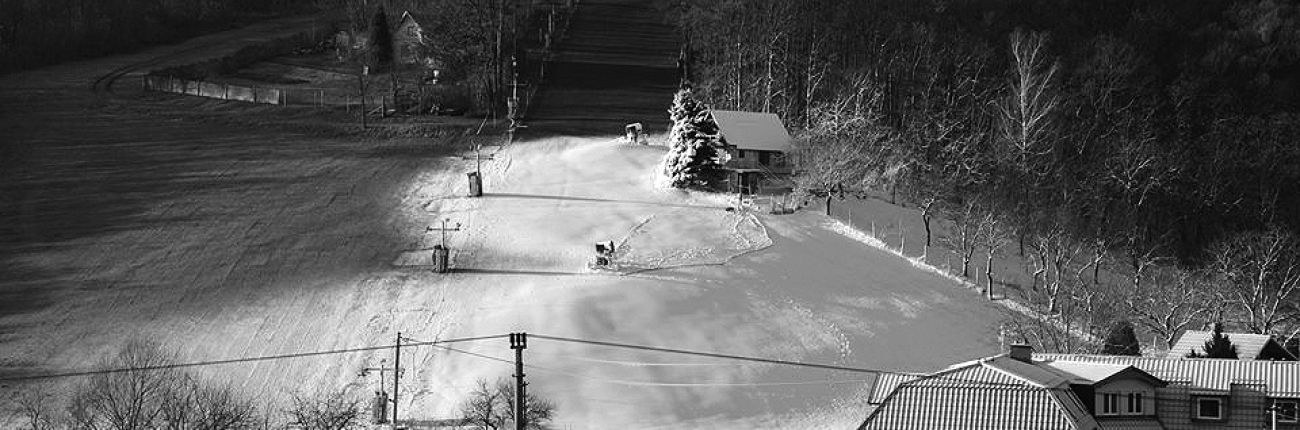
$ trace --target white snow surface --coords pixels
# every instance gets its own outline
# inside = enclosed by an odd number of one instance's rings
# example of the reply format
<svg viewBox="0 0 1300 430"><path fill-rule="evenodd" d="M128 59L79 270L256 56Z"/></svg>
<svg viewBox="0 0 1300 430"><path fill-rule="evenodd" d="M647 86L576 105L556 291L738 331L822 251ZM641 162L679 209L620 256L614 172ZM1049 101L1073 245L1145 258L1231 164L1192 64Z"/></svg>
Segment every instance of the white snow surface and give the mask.
<svg viewBox="0 0 1300 430"><path fill-rule="evenodd" d="M485 197L478 199L451 197L463 193L461 171L432 170L418 179L416 194L452 194L432 201L418 217L449 218L465 227L449 240L458 272L422 288L448 288L477 294L458 295L447 324L435 331L410 326L421 340L521 331L559 336L871 368L913 371L931 370L960 360L996 353L996 325L1001 313L977 295L938 275L918 270L907 260L870 248L827 227L823 216L810 212L784 216L728 212L728 196L659 189L652 184L664 148L620 144L616 140L560 138L516 144L502 151L485 168ZM853 428L865 417L864 393L873 377L869 374L780 366L562 343L533 338L525 355L531 390L558 401L560 428ZM477 379L510 375L511 364L429 347L414 354L422 365L409 385L424 392L409 400L406 408L441 417L454 415L459 396ZM617 260L626 276L585 274L597 240L620 243ZM502 340L453 347L507 361L513 357Z"/></svg>
<svg viewBox="0 0 1300 430"><path fill-rule="evenodd" d="M356 226L322 239L306 229L300 239L266 245L339 260L315 277L303 269L267 279L235 279L258 286L233 296L183 289L156 297L136 295L111 306L78 308L87 324L47 326L50 336L75 336L88 342L53 345L22 344L4 355L13 361L30 354L53 368L84 368L125 339L143 334L176 348L182 362L389 344L397 331L418 341L520 332L888 370L929 371L960 361L997 353L997 325L1003 312L961 285L828 228L826 216L807 211L783 215L728 212L728 196L654 188L654 176L665 148L622 144L613 139L552 138L511 144L483 163L486 196L466 199L466 173L475 164L455 157L430 161L415 175L393 175L410 183L358 191L390 192L340 204L366 205L342 212L359 216L390 210L382 219L349 218ZM557 402L556 429L745 428L854 428L866 415L865 395L873 378L871 374L734 361L558 342L533 337L524 355L530 391ZM457 405L479 379L511 376L513 355L505 339L449 345L459 351L423 346L403 349L400 407L403 419L427 420L457 417ZM203 375L231 382L253 395L282 400L287 393L345 386L362 396L378 389L377 376L358 377L361 367L392 364L391 350L200 368ZM423 228L445 219L461 229L447 234L455 272L444 275L429 273L429 252L440 236ZM408 246L371 259L364 250L341 252L374 229L398 236ZM592 272L595 241L619 242L619 272ZM240 263L249 256L227 254L218 247L213 252ZM47 255L32 264L58 260ZM502 359L497 362L461 351Z"/></svg>

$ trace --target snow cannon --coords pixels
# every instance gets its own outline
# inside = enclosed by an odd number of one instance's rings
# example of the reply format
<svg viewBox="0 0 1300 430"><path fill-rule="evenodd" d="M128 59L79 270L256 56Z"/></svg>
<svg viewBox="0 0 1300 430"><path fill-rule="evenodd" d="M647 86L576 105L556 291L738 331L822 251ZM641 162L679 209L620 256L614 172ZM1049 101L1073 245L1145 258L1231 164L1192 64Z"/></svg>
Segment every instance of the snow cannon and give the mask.
<svg viewBox="0 0 1300 430"><path fill-rule="evenodd" d="M481 197L483 193L482 190L482 179L479 171L467 172L468 182L468 197Z"/></svg>
<svg viewBox="0 0 1300 430"><path fill-rule="evenodd" d="M447 273L449 270L449 249L441 245L435 245L433 250L434 270L437 273Z"/></svg>
<svg viewBox="0 0 1300 430"><path fill-rule="evenodd" d="M387 417L387 405L389 401L387 393L382 391L376 391L372 403L371 411L372 415L371 420L372 424L385 424L388 422Z"/></svg>
<svg viewBox="0 0 1300 430"><path fill-rule="evenodd" d="M636 143L645 144L647 143L643 135L643 124L638 122L639 123L630 123L625 126L625 132L626 140L630 143Z"/></svg>
<svg viewBox="0 0 1300 430"><path fill-rule="evenodd" d="M595 265L601 267L610 265L614 255L615 249L613 241L595 242L596 256Z"/></svg>

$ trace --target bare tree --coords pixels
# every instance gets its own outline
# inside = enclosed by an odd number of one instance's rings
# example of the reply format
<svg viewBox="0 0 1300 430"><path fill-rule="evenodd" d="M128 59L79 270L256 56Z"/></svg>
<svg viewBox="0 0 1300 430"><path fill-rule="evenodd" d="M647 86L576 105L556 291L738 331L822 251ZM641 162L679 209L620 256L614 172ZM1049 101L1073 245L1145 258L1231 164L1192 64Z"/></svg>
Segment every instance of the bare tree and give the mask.
<svg viewBox="0 0 1300 430"><path fill-rule="evenodd" d="M39 385L18 398L19 411L33 430L56 429L87 430L163 429L170 430L242 430L268 427L259 410L229 387L207 385L178 370L156 368L172 362L170 354L153 342L135 340L127 343L117 354L102 361L101 366L114 369L137 369L96 375L86 382L75 387L60 410L59 399L46 393Z"/></svg>
<svg viewBox="0 0 1300 430"><path fill-rule="evenodd" d="M252 402L241 397L229 386L210 386L202 383L185 374L168 392L167 397L162 405L162 416L166 430L240 430L257 428L262 417L257 408Z"/></svg>
<svg viewBox="0 0 1300 430"><path fill-rule="evenodd" d="M1263 232L1241 234L1219 243L1213 247L1214 258L1211 267L1221 281L1232 306L1236 308L1246 328L1255 333L1267 334L1273 332L1279 325L1300 320L1300 310L1296 303L1300 298L1300 242L1293 233L1275 227Z"/></svg>
<svg viewBox="0 0 1300 430"><path fill-rule="evenodd" d="M1206 305L1209 296L1204 292L1210 288L1201 274L1187 271L1174 267L1158 267L1150 273L1145 288L1128 290L1123 300L1131 320L1137 325L1161 337L1167 348L1171 348L1182 331L1204 322L1211 311L1211 307Z"/></svg>
<svg viewBox="0 0 1300 430"><path fill-rule="evenodd" d="M461 410L465 420L477 426L492 430L512 428L515 418L515 391L513 383L507 378L499 378L494 385L483 379L478 380L475 389L461 405ZM554 403L529 393L525 402L527 422L526 428L532 430L541 430L550 429L549 425L554 417L555 409Z"/></svg>
<svg viewBox="0 0 1300 430"><path fill-rule="evenodd" d="M346 430L362 428L363 424L363 413L360 400L349 394L343 389L317 393L313 395L294 395L289 408L284 411L289 416L291 423L305 430Z"/></svg>
<svg viewBox="0 0 1300 430"><path fill-rule="evenodd" d="M507 412L503 410L509 408L509 404L499 397L499 392L489 385L486 379L478 379L475 390L471 392L470 397L463 402L460 409L464 419L485 429L496 430L504 423Z"/></svg>
<svg viewBox="0 0 1300 430"><path fill-rule="evenodd" d="M1023 256L1026 238L1030 235L1032 193L1038 177L1042 175L1039 159L1051 152L1052 148L1047 141L1053 130L1052 116L1059 105L1059 99L1054 87L1058 65L1049 60L1046 52L1047 38L1046 34L1027 32L1017 29L1010 37L1010 51L1012 59L1011 81L1008 88L1008 96L999 107L1001 140L1004 144L1002 162L1010 164L1013 175L1008 179L1020 227L1017 231L1020 251Z"/></svg>
<svg viewBox="0 0 1300 430"><path fill-rule="evenodd" d="M162 403L178 375L178 371L165 369L161 370L137 370L97 374L91 377L85 389L85 400L89 410L109 428L117 430L155 429L161 425ZM108 368L144 369L157 367L172 363L171 356L155 342L137 339L129 341L116 356L101 360L101 367Z"/></svg>
<svg viewBox="0 0 1300 430"><path fill-rule="evenodd" d="M979 224L979 243L985 250L986 259L985 264L986 293L989 299L995 299L993 269L995 256L999 255L1002 249L1007 243L1010 235L1007 226L994 211L986 211L981 218Z"/></svg>
<svg viewBox="0 0 1300 430"><path fill-rule="evenodd" d="M942 241L958 254L961 261L961 277L969 277L969 265L974 256L976 249L980 242L981 212L974 201L969 200L961 204L956 210L950 211L950 217L953 223L953 229L949 235L942 237Z"/></svg>
<svg viewBox="0 0 1300 430"><path fill-rule="evenodd" d="M31 430L54 430L60 427L56 413L48 408L51 401L51 396L39 387L21 393L17 396L16 403L19 415L26 421Z"/></svg>
<svg viewBox="0 0 1300 430"><path fill-rule="evenodd" d="M1084 246L1071 238L1064 230L1057 226L1052 226L1043 229L1032 241L1030 261L1034 268L1031 288L1033 295L1030 299L1045 305L1045 312L1052 314L1060 312L1061 303L1070 293L1069 289L1075 285L1069 276L1075 265L1075 259L1082 253Z"/></svg>

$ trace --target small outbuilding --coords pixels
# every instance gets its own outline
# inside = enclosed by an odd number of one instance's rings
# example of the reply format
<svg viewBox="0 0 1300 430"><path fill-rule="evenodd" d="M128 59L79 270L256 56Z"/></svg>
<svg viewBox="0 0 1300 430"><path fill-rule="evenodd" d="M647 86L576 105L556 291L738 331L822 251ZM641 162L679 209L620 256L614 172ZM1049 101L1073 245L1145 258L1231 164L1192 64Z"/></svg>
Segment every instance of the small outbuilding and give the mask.
<svg viewBox="0 0 1300 430"><path fill-rule="evenodd" d="M735 191L750 194L756 194L774 187L782 188L793 170L791 155L793 151L792 138L778 115L769 113L713 110L712 115L718 126L722 144L729 157L725 165Z"/></svg>

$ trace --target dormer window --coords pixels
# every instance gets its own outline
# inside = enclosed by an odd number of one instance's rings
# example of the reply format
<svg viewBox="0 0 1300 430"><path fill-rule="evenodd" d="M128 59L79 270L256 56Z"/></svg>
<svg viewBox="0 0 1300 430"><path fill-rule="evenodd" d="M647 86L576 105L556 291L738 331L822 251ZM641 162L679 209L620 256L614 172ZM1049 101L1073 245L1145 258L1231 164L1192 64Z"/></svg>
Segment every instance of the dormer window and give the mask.
<svg viewBox="0 0 1300 430"><path fill-rule="evenodd" d="M1143 415L1143 393L1127 393L1127 404L1126 413L1130 415Z"/></svg>
<svg viewBox="0 0 1300 430"><path fill-rule="evenodd" d="M1223 399L1218 397L1195 397L1194 417L1199 420L1223 420L1224 416Z"/></svg>
<svg viewBox="0 0 1300 430"><path fill-rule="evenodd" d="M1098 414L1101 415L1120 415L1120 394L1116 393L1104 393L1103 392Z"/></svg>
<svg viewBox="0 0 1300 430"><path fill-rule="evenodd" d="M1140 391L1135 391L1131 392L1102 392L1098 394L1097 412L1096 416L1124 416L1147 415L1151 412L1145 403L1148 398L1148 394Z"/></svg>

